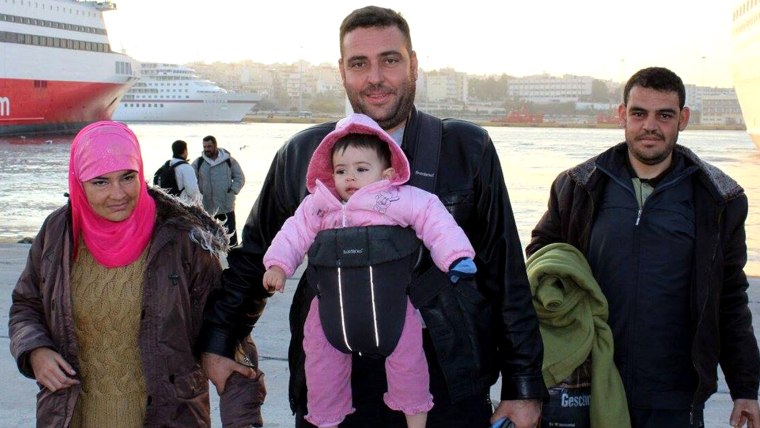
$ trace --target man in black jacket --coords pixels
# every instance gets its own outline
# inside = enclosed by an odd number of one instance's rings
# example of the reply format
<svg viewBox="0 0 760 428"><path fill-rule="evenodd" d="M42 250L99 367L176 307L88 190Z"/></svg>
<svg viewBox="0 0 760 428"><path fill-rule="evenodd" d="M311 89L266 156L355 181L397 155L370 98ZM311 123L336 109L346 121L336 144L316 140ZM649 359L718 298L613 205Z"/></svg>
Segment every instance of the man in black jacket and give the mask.
<svg viewBox="0 0 760 428"><path fill-rule="evenodd" d="M340 32L341 48L340 71L352 108L375 119L401 145L413 168L413 184L425 185L437 194L469 237L476 251L477 279L452 287L440 271L430 268L429 257L423 260L417 273L420 284L411 286L410 295L425 321L424 345L429 366L435 405L428 417L429 427L488 427L491 421L507 416L519 427L534 427L538 423L541 400L547 395L541 374L543 350L514 219L497 154L488 134L482 128L464 121L435 119L413 108L417 63L406 21L395 11L371 6L354 11L344 20ZM324 136L334 129L335 123L314 126L295 135L277 154L244 229L242 246L231 251L228 257L229 267L223 275L224 289L209 303L204 331L204 365L219 390L232 369L250 375L249 371L230 362L235 342L248 335L263 309L268 294L262 286L263 267L261 259L276 232L307 194L305 173L312 153ZM386 408L381 398L386 389L382 359L355 355L353 366L353 402L356 412L346 418L340 427L406 427L403 415ZM298 428L311 426L303 420L305 409L305 389L302 340L304 319L314 294L305 277L300 282L291 307L290 398ZM502 393L495 413L491 405L488 389L502 373Z"/></svg>
<svg viewBox="0 0 760 428"><path fill-rule="evenodd" d="M723 172L699 159L693 152L677 144L678 134L688 125L689 109L685 106L685 88L680 78L668 69L654 67L640 70L627 81L618 114L625 129L625 142L559 175L552 185L548 209L535 228L527 251L528 255L553 242L566 242L583 251L609 304L609 321L614 337L615 361L623 380L633 427L703 427L702 411L707 398L717 390L717 364L721 365L735 405L730 418L731 426L759 426L760 418L757 399L760 362L746 291L748 282L743 270L747 258L744 225L749 205L743 189Z"/></svg>

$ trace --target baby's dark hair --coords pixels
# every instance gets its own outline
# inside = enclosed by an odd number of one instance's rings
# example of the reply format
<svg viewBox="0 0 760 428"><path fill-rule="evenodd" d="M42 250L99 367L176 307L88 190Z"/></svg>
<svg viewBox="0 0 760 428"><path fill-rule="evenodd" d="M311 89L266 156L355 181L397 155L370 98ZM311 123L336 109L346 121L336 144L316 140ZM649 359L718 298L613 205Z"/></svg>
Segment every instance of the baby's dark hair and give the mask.
<svg viewBox="0 0 760 428"><path fill-rule="evenodd" d="M344 136L338 140L332 148L330 157L331 161L336 153L342 153L349 147L361 148L374 150L382 164L383 169L391 167L391 152L387 142L383 141L380 137L374 134L368 134L352 133Z"/></svg>

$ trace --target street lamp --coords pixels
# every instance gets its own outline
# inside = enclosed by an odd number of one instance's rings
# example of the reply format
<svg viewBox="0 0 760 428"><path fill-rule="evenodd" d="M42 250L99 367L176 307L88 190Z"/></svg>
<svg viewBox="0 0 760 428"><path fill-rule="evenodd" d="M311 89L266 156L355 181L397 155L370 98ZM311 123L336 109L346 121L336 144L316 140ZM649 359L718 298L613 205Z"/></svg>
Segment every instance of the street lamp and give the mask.
<svg viewBox="0 0 760 428"><path fill-rule="evenodd" d="M705 64L706 56L702 56L701 59L701 84L703 87L707 86L705 82Z"/></svg>

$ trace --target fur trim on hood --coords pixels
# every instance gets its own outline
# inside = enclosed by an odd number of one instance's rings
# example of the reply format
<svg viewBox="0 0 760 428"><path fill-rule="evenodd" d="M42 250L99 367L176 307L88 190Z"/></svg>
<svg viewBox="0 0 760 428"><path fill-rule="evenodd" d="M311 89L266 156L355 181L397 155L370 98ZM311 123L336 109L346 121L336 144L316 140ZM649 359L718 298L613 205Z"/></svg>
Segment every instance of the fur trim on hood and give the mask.
<svg viewBox="0 0 760 428"><path fill-rule="evenodd" d="M314 193L317 180L334 192L334 185L331 154L333 147L338 140L349 134L366 134L377 135L380 139L388 144L391 155L391 165L395 171L395 176L390 180L392 185L402 185L410 179L410 168L407 158L399 146L376 122L366 115L354 113L339 121L334 131L330 132L322 141L313 154L307 170L307 188L310 193Z"/></svg>
<svg viewBox="0 0 760 428"><path fill-rule="evenodd" d="M744 194L744 190L736 181L721 170L709 163L704 161L700 158L691 150L677 143L674 150L684 156L689 163L696 165L714 187L715 191L720 198L727 201ZM599 158L615 151L622 151L627 150L627 144L623 142L616 145L604 152L568 170L570 177L586 188L590 179L596 171Z"/></svg>
<svg viewBox="0 0 760 428"><path fill-rule="evenodd" d="M226 254L229 249L229 238L223 225L199 206L185 204L175 197L167 194L163 189L149 187L148 192L156 201L157 213L157 224L172 222L179 228L188 231L191 240L200 245L203 249L219 256L219 253Z"/></svg>

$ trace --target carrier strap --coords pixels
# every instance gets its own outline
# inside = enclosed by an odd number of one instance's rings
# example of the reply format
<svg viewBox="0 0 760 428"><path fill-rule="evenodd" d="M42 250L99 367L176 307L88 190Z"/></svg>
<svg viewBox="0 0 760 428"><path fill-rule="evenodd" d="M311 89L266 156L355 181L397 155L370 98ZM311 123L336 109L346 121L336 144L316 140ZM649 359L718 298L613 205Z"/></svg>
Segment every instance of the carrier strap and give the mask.
<svg viewBox="0 0 760 428"><path fill-rule="evenodd" d="M431 193L435 193L442 136L442 120L422 112L418 112L419 123L417 129L416 144L414 150L414 158L412 164L412 172L409 184L427 191Z"/></svg>
<svg viewBox="0 0 760 428"><path fill-rule="evenodd" d="M418 112L419 122L417 128L416 144L414 150L414 158L412 164L412 172L409 184L435 194L438 171L438 166L442 142L443 124L441 119L422 112ZM415 277L408 289L408 294L414 306L418 308L426 304L446 287L451 287L447 277L433 264L428 262L426 266L418 266L421 270L421 274ZM425 256L430 252L423 248ZM426 257L419 260L430 259Z"/></svg>

